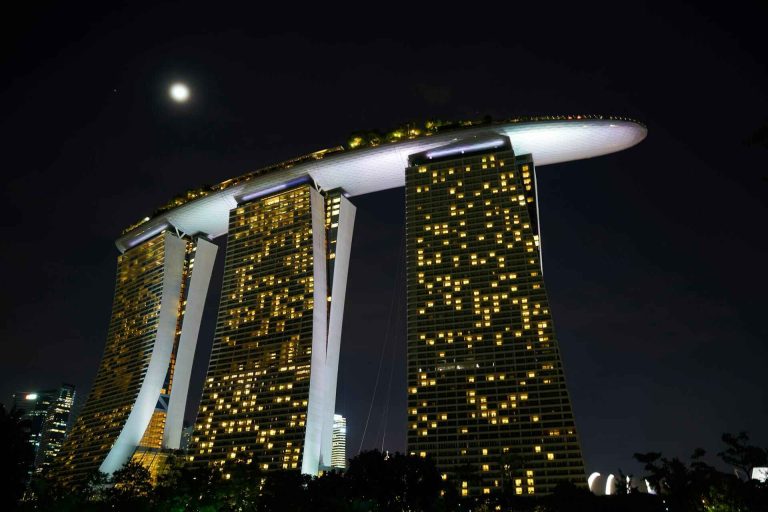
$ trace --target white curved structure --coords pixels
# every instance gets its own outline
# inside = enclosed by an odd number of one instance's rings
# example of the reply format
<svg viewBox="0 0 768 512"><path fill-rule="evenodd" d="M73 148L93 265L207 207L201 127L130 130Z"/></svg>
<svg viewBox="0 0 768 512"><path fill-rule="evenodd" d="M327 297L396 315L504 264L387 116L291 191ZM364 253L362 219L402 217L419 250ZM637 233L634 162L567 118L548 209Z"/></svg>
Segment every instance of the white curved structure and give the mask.
<svg viewBox="0 0 768 512"><path fill-rule="evenodd" d="M588 488L592 493L597 494L598 492L599 480L602 475L598 472L593 472L588 478L587 483L588 481Z"/></svg>
<svg viewBox="0 0 768 512"><path fill-rule="evenodd" d="M351 151L320 152L239 177L186 197L195 197L145 220L116 241L120 254L112 319L105 352L91 396L61 456L61 473L70 482L82 481L92 469L112 473L132 457L138 446L151 449L178 449L191 369L204 305L218 248L207 240L230 233L224 283L230 280L229 299L220 302L219 324L196 431L196 457L200 464L238 458L259 464L262 469L300 469L309 475L331 465L336 387L344 308L355 208L346 198L403 186L413 156L424 160L424 166L484 151L505 151L519 155L532 167L606 155L634 146L646 137L646 127L630 119L572 116L485 124ZM542 454L549 465L560 462L561 453ZM605 480L605 494L613 494L614 475ZM299 216L296 206L309 197L310 207ZM589 477L590 488L601 484L597 472ZM265 411L260 425L255 411ZM270 377L275 382L261 390ZM245 361L259 350L265 353ZM269 423L276 417L285 424ZM290 436L301 430L302 438Z"/></svg>
<svg viewBox="0 0 768 512"><path fill-rule="evenodd" d="M118 239L116 245L121 252L157 234L170 225L190 235L204 233L213 238L223 235L227 232L228 213L244 198L274 188L277 192L288 181L309 175L320 188L327 190L342 188L349 197L405 186L404 170L408 165L408 156L462 141L471 144L476 141L486 142L495 135L508 136L516 154L531 154L537 167L599 156L623 150L635 145L646 137L647 131L643 125L632 120L605 118L599 119L573 116L561 120L527 121L475 127L373 147L332 154L323 158L272 171L192 201L156 216Z"/></svg>
<svg viewBox="0 0 768 512"><path fill-rule="evenodd" d="M191 371L205 299L218 246L203 239L184 239L166 231L131 251L119 255L112 313L103 356L88 399L63 445L56 462L58 475L66 483L82 482L90 472L97 470L111 475L133 457L139 446L150 449L172 448L178 450Z"/></svg>
<svg viewBox="0 0 768 512"><path fill-rule="evenodd" d="M587 480L589 491L598 496L616 494L616 475L610 474L604 478L599 472L592 472ZM639 477L632 477L625 475L627 488L637 492L652 494L657 494L647 479L643 479Z"/></svg>
<svg viewBox="0 0 768 512"><path fill-rule="evenodd" d="M151 420L168 372L174 345L180 305L180 290L182 285L184 260L186 249L186 241L166 235L163 285L159 304L160 310L154 329L156 333L149 360L130 413L119 435L99 468L102 472L110 474L119 469L130 459L140 442Z"/></svg>
<svg viewBox="0 0 768 512"><path fill-rule="evenodd" d="M184 308L183 322L176 353L173 375L173 386L168 401L166 422L163 434L163 447L170 449L180 449L180 444L190 379L205 302L218 249L218 246L203 239L197 239L196 244L194 267L188 285L189 289Z"/></svg>

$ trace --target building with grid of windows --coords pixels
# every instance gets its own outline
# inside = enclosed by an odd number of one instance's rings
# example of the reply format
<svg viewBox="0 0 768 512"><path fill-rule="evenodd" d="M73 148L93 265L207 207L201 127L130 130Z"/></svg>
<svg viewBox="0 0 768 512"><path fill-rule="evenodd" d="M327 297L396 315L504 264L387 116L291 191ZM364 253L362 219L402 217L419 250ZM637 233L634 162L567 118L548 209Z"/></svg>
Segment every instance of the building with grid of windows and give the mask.
<svg viewBox="0 0 768 512"><path fill-rule="evenodd" d="M438 156L431 152L413 155L406 171L406 256L408 312L408 452L433 457L439 468L459 481L464 495L513 487L517 495L552 491L559 482L582 483L585 472L542 274L534 166L530 154L516 157L508 140L501 139L494 145L474 150L458 145L444 148Z"/></svg>
<svg viewBox="0 0 768 512"><path fill-rule="evenodd" d="M193 238L178 231L163 230L152 237L142 241L118 256L115 293L105 349L90 393L52 469L62 482L71 486L82 484L90 473L97 470L111 474L135 456L142 460L141 450L159 450L163 448L178 448L194 351L203 307L217 246L200 237Z"/></svg>
<svg viewBox="0 0 768 512"><path fill-rule="evenodd" d="M347 430L347 426L346 417L335 413L332 435L331 467L334 469L339 469L344 470L347 466L346 446Z"/></svg>
<svg viewBox="0 0 768 512"><path fill-rule="evenodd" d="M132 458L153 467L161 450L179 447L190 369L216 247L207 240L227 236L224 276L211 358L188 451L192 463L225 471L233 463L251 463L265 470L292 469L311 475L334 465L334 432L340 432L334 414L341 333L355 209L349 197L399 187L406 187L408 334L408 451L433 458L447 478L457 479L466 495L513 487L518 494L548 493L559 481L584 481L579 444L543 280L534 167L604 155L634 146L646 137L646 127L630 119L600 116L550 116L497 122L459 123L442 130L429 122L423 131L408 127L362 145L359 136L346 146L324 150L260 169L213 186L189 191L129 228L116 242L120 254L111 322L104 354L94 387L61 457L60 474L73 481L95 468L110 473Z"/></svg>
<svg viewBox="0 0 768 512"><path fill-rule="evenodd" d="M339 258L340 253L349 254L350 246L351 232L355 208L343 195L334 191L322 193L309 183L299 183L283 192L246 197L239 206L231 210L224 278L216 332L208 371L190 452L192 462L225 468L232 463L257 463L262 470L295 469L312 474L331 465L331 439L339 350L341 318L348 257Z"/></svg>
<svg viewBox="0 0 768 512"><path fill-rule="evenodd" d="M13 393L13 408L22 413L21 419L28 422L29 440L33 447L35 456L33 464L30 468L30 474L46 472L59 452L68 430L75 398L75 386L68 384L62 384L59 388L40 391L28 391Z"/></svg>

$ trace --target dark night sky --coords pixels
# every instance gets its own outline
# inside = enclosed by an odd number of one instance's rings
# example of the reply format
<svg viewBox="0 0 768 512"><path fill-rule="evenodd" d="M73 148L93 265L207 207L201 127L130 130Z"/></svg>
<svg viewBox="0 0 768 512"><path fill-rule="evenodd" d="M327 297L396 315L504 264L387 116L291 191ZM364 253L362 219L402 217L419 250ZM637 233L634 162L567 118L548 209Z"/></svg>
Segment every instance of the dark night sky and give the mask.
<svg viewBox="0 0 768 512"><path fill-rule="evenodd" d="M122 229L186 189L221 181L257 167L344 142L353 130L390 127L409 120L503 117L531 114L594 113L626 115L646 121L650 136L636 148L606 157L538 169L546 278L588 471L639 471L630 458L634 451L655 450L686 457L696 445L717 452L721 431L749 430L757 444L768 445L766 298L768 147L747 141L768 119L768 81L763 39L768 10L758 2L725 4L616 2L502 9L479 3L474 11L361 3L346 7L325 4L308 12L291 3L281 12L233 7L225 3L141 5L135 2L35 4L23 12L3 14L0 79L0 127L3 179L0 202L4 247L0 255L3 276L0 331L0 401L7 401L14 390L74 383L84 397L98 366L109 318L117 251L112 243ZM394 190L353 199L358 212L346 312L337 409L348 416L350 454L358 449L385 337L389 333L379 390L364 447L380 445L390 371L392 379L385 449L405 449L405 342L403 286L396 278L402 258L403 192ZM183 106L170 104L164 91L175 78L190 83L194 100ZM213 333L210 310L197 363L197 396Z"/></svg>

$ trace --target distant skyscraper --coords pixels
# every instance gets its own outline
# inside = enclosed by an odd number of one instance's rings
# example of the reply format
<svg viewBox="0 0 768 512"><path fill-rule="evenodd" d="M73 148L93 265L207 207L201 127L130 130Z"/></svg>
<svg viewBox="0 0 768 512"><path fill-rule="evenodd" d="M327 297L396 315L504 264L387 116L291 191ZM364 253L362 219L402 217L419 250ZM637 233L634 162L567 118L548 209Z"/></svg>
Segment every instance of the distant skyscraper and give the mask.
<svg viewBox="0 0 768 512"><path fill-rule="evenodd" d="M164 229L144 237L119 256L112 314L103 357L89 396L58 458L55 471L65 484L77 485L92 471L113 472L136 455L137 448L156 450L163 448L178 448L191 368L203 306L217 247L201 237L195 239ZM138 453L138 459L144 461L144 453Z"/></svg>
<svg viewBox="0 0 768 512"><path fill-rule="evenodd" d="M35 453L34 463L29 472L41 473L48 469L52 462L59 452L66 436L75 395L75 386L64 384L58 389L50 390L21 392L14 394L14 407L23 412L22 418L30 422L30 442L33 446Z"/></svg>
<svg viewBox="0 0 768 512"><path fill-rule="evenodd" d="M332 442L331 467L337 469L346 469L347 465L346 444L347 430L346 417L335 413L334 420Z"/></svg>
<svg viewBox="0 0 768 512"><path fill-rule="evenodd" d="M194 425L184 426L182 433L181 440L180 444L179 449L186 453L189 449L194 431Z"/></svg>
<svg viewBox="0 0 768 512"><path fill-rule="evenodd" d="M323 194L305 179L284 192L242 197L241 204L231 210L223 284L214 344L190 454L194 463L225 468L228 462L256 463L263 469L298 469L311 474L331 465L331 447L341 326L352 228L355 207L336 190Z"/></svg>
<svg viewBox="0 0 768 512"><path fill-rule="evenodd" d="M489 493L496 488L513 488L517 494L550 493L559 482L584 483L584 467L542 274L534 166L530 155L515 156L507 139L500 144L497 136L495 144L478 141L474 148L461 143L409 157L410 166L406 171L406 208L408 339L408 451L413 454L432 457L440 469L461 481L462 494Z"/></svg>

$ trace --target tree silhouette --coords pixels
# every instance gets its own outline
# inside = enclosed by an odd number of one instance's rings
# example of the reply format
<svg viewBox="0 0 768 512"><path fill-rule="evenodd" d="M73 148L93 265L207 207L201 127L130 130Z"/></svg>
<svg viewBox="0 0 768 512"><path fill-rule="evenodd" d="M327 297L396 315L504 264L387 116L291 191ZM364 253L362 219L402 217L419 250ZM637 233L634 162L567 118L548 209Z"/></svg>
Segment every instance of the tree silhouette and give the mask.
<svg viewBox="0 0 768 512"><path fill-rule="evenodd" d="M150 472L142 464L129 460L123 467L116 471L109 480L110 486L107 490L107 501L111 509L124 511L150 510L150 501L153 491L153 487Z"/></svg>
<svg viewBox="0 0 768 512"><path fill-rule="evenodd" d="M318 477L309 477L297 471L260 472L258 464L231 463L210 468L189 465L184 457L169 456L167 470L159 476L154 488L148 471L139 464L130 462L111 476L96 471L77 489L64 491L56 481L44 475L32 482L33 500L22 502L22 510L69 512L131 511L176 512L440 512L458 511L601 512L739 512L768 511L768 486L753 480L743 481L731 474L718 471L703 461L704 451L698 448L687 462L652 452L635 454L635 458L644 464L648 481L659 491L659 496L637 492L626 485L626 476L619 470L618 492L610 496L597 496L569 482L560 483L550 495L515 495L513 481L526 464L525 457L513 455L500 458L503 468L505 489L497 488L489 494L460 497L461 482L480 482L476 467L469 465L454 470L451 479L443 480L432 459L400 454L385 455L378 451L364 452L351 459L347 472L328 472ZM764 462L765 450L749 446L747 434L723 434L724 449L719 456L742 472Z"/></svg>
<svg viewBox="0 0 768 512"><path fill-rule="evenodd" d="M19 501L22 497L26 487L30 469L34 459L34 452L29 440L29 421L22 419L22 412L16 409L6 410L4 405L0 404L0 453L0 510L15 510Z"/></svg>
<svg viewBox="0 0 768 512"><path fill-rule="evenodd" d="M738 477L743 480L747 480L751 478L753 468L768 466L768 451L762 448L747 444L749 440L747 433L742 431L735 435L728 433L724 433L721 438L727 448L717 454L726 464L732 465L736 469Z"/></svg>
<svg viewBox="0 0 768 512"><path fill-rule="evenodd" d="M309 509L316 512L350 512L356 510L356 504L352 494L350 483L343 473L334 471L323 474L320 478L312 479L307 486L309 505ZM362 510L358 506L357 510Z"/></svg>
<svg viewBox="0 0 768 512"><path fill-rule="evenodd" d="M441 477L431 459L405 455L398 453L386 457L377 450L362 453L350 461L350 466L344 476L349 481L350 489L358 506L374 506L376 510L387 511L400 511L404 510L421 511L435 511L439 501L441 488Z"/></svg>
<svg viewBox="0 0 768 512"><path fill-rule="evenodd" d="M287 510L295 512L302 512L310 510L308 497L305 491L312 477L293 471L274 471L267 474L264 485L261 491L259 510L263 512L277 512Z"/></svg>
<svg viewBox="0 0 768 512"><path fill-rule="evenodd" d="M668 503L670 512L678 512L701 509L702 498L717 476L717 472L701 460L705 453L703 449L697 448L692 455L690 466L677 457L670 459L662 457L660 453L654 452L634 454L635 459L644 464L644 469L650 473L645 477L658 492L664 496Z"/></svg>

